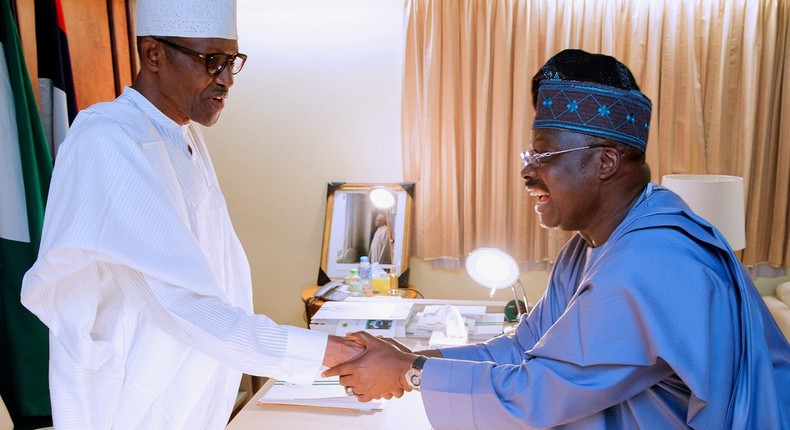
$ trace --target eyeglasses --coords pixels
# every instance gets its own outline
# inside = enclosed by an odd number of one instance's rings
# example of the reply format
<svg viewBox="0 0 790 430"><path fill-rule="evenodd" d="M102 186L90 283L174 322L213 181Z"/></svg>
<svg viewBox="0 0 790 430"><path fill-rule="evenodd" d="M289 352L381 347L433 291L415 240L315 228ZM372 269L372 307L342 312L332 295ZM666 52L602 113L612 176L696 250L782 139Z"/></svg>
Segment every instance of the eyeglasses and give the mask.
<svg viewBox="0 0 790 430"><path fill-rule="evenodd" d="M609 145L599 144L594 144L575 148L550 152L537 152L532 150L521 152L520 156L524 167L531 165L538 167L542 165L543 161L555 156L575 151L602 147L606 147Z"/></svg>
<svg viewBox="0 0 790 430"><path fill-rule="evenodd" d="M216 53L204 54L172 42L166 39L155 37L154 39L191 56L204 60L206 71L210 76L215 77L222 73L228 64L230 64L230 72L234 75L240 72L247 59L247 55L238 52L232 55L221 53Z"/></svg>

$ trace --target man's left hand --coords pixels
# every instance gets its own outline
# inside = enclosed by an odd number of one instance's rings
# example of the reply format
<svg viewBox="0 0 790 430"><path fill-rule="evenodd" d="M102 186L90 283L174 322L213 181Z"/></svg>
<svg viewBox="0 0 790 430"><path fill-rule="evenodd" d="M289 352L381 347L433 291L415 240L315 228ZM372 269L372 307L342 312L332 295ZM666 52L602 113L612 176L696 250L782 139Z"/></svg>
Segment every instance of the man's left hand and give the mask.
<svg viewBox="0 0 790 430"><path fill-rule="evenodd" d="M333 335L329 335L328 338L325 354L322 363L326 366L331 368L332 367L358 357L364 352L364 346L361 344L345 338Z"/></svg>

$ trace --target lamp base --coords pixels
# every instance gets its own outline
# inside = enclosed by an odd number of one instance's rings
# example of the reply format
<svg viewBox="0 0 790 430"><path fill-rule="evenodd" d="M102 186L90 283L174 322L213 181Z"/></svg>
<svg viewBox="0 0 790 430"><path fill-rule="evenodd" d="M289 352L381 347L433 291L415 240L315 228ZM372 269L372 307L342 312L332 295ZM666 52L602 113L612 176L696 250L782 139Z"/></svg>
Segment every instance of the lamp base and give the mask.
<svg viewBox="0 0 790 430"><path fill-rule="evenodd" d="M505 319L509 322L518 322L521 315L527 313L526 305L522 300L518 300L518 306L515 300L510 300L506 305L504 309Z"/></svg>

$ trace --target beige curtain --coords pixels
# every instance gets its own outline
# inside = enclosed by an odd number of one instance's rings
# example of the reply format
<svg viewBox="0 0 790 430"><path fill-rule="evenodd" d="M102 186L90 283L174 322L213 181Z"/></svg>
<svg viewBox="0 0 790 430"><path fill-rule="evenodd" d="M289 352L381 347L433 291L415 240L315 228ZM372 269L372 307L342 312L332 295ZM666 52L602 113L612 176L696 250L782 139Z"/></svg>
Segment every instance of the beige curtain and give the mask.
<svg viewBox="0 0 790 430"><path fill-rule="evenodd" d="M443 0L405 0L405 65L403 95L403 143L405 180L416 183L413 255L428 259L458 259L480 246L495 246L505 249L522 262L551 262L571 233L541 229L520 177L519 152L529 148L532 115L530 85L532 76L550 56L567 47L612 55L628 65L654 106L647 156L655 182L668 173L711 173L744 176L747 189L747 245L741 257L747 266L765 262L775 266L790 267L788 195L790 180L790 11L785 1L727 0Z"/></svg>

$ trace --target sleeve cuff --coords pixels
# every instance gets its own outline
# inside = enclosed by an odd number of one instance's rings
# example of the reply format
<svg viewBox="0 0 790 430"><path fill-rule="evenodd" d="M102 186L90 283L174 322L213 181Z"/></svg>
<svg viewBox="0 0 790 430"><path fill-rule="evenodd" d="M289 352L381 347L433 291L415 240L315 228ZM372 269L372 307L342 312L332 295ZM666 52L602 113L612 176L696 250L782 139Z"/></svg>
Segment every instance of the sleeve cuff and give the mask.
<svg viewBox="0 0 790 430"><path fill-rule="evenodd" d="M289 327L288 340L282 369L288 381L300 385L309 385L318 377L321 370L327 343L328 335L322 332L314 331L293 327ZM322 354L317 354L318 350Z"/></svg>
<svg viewBox="0 0 790 430"><path fill-rule="evenodd" d="M469 385L477 363L450 359L434 360L428 359L423 369L421 393L427 416L434 428L466 428L475 422L473 399Z"/></svg>
<svg viewBox="0 0 790 430"><path fill-rule="evenodd" d="M444 358L459 360L464 360L477 361L482 360L481 354L479 352L478 346L473 344L469 345L455 347L442 349L440 348L439 350Z"/></svg>

